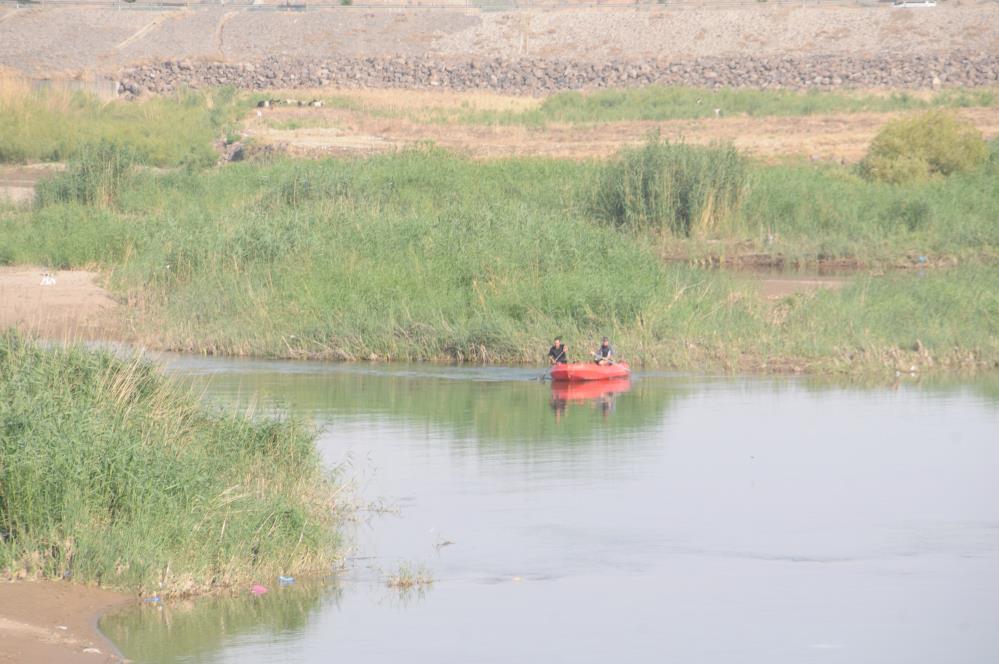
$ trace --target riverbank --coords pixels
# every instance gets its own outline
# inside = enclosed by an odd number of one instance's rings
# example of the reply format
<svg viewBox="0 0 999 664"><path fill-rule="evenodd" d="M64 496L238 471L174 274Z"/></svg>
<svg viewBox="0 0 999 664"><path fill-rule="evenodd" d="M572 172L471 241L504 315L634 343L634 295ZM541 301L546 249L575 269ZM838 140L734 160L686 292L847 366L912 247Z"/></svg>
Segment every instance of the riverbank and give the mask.
<svg viewBox="0 0 999 664"><path fill-rule="evenodd" d="M267 145L226 137L226 155L243 159L206 168L194 133L173 145L161 133L68 145L44 126L38 136L66 149L67 168L38 186L34 206L0 208L0 262L59 270L94 270L119 306L103 316L107 337L180 352L313 359L536 364L552 336L560 333L581 358L595 339L608 334L635 365L684 370L842 373L977 370L999 367L999 332L994 314L999 296L999 191L993 186L999 169L999 142L978 140L975 161L958 172L893 184L872 179L857 165L789 159L762 162L731 148L669 144L653 137L606 160L519 157L481 160L426 144L380 154L306 160L285 157ZM481 133L523 123L529 113L603 127L617 117L701 116L693 90L647 90L643 92L561 97L532 106L485 99L502 118ZM729 93L724 97L747 112L809 114L811 103L842 109L983 105L964 114L986 125L993 114L994 93L913 97ZM218 90L125 107L150 112L144 121L194 116L207 134L227 127L253 99ZM332 101L338 109L443 129L484 120L478 109L441 96L453 115L421 116L425 94L407 108L396 99L371 94ZM852 268L836 289L777 291L721 270L698 267L748 265ZM65 112L53 97L11 97L24 115L35 103L100 137L115 127L115 111L85 103ZM274 120L271 106L254 110L242 131ZM336 123L339 115L287 119Z"/></svg>
<svg viewBox="0 0 999 664"><path fill-rule="evenodd" d="M108 182L88 180L94 169L72 168L43 190L35 209L7 211L0 232L12 262L67 267L96 266L108 275L107 287L122 304L122 323L137 344L192 353L323 359L536 363L550 337L560 333L581 358L593 340L608 333L630 360L641 366L688 370L847 372L985 369L999 364L999 335L994 314L999 298L995 212L999 205L992 164L970 173L904 187L864 181L846 167L738 163L749 184L740 208L685 237L605 222L594 202L608 171L600 162L522 159L478 162L431 148L369 158L311 161L280 160L234 164L216 170L157 173L119 169ZM664 262L664 256L709 262L743 253L787 262L850 261L865 267L840 288L767 300L751 283L723 272ZM892 272L897 263L915 268Z"/></svg>
<svg viewBox="0 0 999 664"><path fill-rule="evenodd" d="M123 661L118 655L114 647L97 629L98 617L107 611L127 604L132 600L127 596L103 589L60 581L0 581L0 664L117 664Z"/></svg>

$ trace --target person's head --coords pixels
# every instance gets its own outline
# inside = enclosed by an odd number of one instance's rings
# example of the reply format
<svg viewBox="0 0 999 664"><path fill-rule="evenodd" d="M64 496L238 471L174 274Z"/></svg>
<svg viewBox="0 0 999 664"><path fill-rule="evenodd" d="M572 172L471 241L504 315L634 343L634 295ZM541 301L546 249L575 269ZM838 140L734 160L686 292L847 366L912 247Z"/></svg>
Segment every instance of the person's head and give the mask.
<svg viewBox="0 0 999 664"><path fill-rule="evenodd" d="M562 340L560 336L556 336L554 339L554 346L559 347L562 345Z"/></svg>
<svg viewBox="0 0 999 664"><path fill-rule="evenodd" d="M610 346L609 345L609 341L608 337L603 337L601 345L604 347Z"/></svg>

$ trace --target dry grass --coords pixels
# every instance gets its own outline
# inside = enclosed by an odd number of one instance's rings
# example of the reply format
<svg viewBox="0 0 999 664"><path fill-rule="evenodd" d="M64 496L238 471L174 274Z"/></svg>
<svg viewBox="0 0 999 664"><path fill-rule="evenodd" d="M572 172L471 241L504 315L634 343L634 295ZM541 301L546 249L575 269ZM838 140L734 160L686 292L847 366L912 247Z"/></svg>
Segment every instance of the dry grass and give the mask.
<svg viewBox="0 0 999 664"><path fill-rule="evenodd" d="M39 103L48 111L55 113L67 113L71 110L73 94L61 88L54 88L41 95L33 86L30 80L19 74L8 69L0 69L0 107L6 112L13 112L22 111L28 108L34 109Z"/></svg>
<svg viewBox="0 0 999 664"><path fill-rule="evenodd" d="M795 117L728 117L648 121L642 120L579 124L550 123L542 126L466 124L457 119L447 123L424 122L405 111L390 111L387 106L353 108L276 108L265 110L260 118L254 113L245 121L246 132L260 143L279 145L294 155L319 156L332 153L369 154L427 142L481 159L534 156L576 159L608 158L622 148L641 145L652 131L670 140L703 145L719 142L731 143L743 153L768 160L803 158L852 163L863 158L872 139L885 124L903 114L895 112L834 113ZM999 135L999 108L966 108L954 112L980 129L987 139ZM404 104L409 93L398 91L390 91ZM453 102L462 96L451 92L445 97Z"/></svg>
<svg viewBox="0 0 999 664"><path fill-rule="evenodd" d="M434 581L428 569L423 566L412 566L408 564L401 564L398 570L388 576L386 580L386 585L391 588L399 590L408 590L426 587L432 585Z"/></svg>
<svg viewBox="0 0 999 664"><path fill-rule="evenodd" d="M102 101L93 95L60 87L37 89L28 79L8 74L0 75L0 163L58 162L73 159L91 145L104 142L127 147L132 149L141 163L158 166L209 166L217 160L211 143L221 134L225 134L229 123L240 112L227 92L187 93L168 98L152 98L140 104L121 101Z"/></svg>

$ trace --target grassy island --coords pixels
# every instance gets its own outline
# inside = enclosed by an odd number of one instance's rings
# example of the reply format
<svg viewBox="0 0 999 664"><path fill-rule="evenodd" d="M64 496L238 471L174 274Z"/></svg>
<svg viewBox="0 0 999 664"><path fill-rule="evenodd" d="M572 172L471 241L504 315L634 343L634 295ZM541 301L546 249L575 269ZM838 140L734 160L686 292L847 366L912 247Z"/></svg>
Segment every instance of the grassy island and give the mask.
<svg viewBox="0 0 999 664"><path fill-rule="evenodd" d="M145 362L124 360L107 352L43 347L10 333L0 336L0 574L10 577L66 578L144 594L186 595L274 579L280 574L328 573L338 556L337 485L321 464L310 430L295 421L277 421L214 412Z"/></svg>

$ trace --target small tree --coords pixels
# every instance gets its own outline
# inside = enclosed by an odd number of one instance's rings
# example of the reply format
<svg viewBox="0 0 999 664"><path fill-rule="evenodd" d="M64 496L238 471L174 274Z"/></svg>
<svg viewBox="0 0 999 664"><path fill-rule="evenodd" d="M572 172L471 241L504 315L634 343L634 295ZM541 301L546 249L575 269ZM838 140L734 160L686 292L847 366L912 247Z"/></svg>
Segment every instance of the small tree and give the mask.
<svg viewBox="0 0 999 664"><path fill-rule="evenodd" d="M868 179L897 184L922 181L937 175L943 176L972 170L982 165L988 157L988 149L980 131L969 122L946 112L934 110L918 115L889 122L873 140L867 155L860 165L861 174Z"/></svg>

